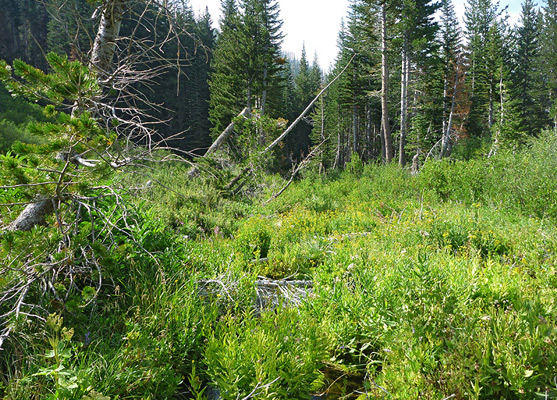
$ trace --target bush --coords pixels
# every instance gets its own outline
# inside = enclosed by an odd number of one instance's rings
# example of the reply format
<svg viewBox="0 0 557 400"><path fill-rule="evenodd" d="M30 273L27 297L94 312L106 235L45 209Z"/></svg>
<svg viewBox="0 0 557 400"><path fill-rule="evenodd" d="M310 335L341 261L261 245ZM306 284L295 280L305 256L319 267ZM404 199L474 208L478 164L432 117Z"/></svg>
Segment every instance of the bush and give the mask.
<svg viewBox="0 0 557 400"><path fill-rule="evenodd" d="M296 309L278 308L277 310L263 312L258 319L249 314L240 318L229 314L217 324L209 339L204 355L204 360L211 383L219 389L221 398L225 400L234 400L245 397L255 390L254 397L258 399L309 399L311 390L318 390L322 384L320 369L321 362L326 356L326 348L324 336L320 331L318 325L309 320L302 320Z"/></svg>

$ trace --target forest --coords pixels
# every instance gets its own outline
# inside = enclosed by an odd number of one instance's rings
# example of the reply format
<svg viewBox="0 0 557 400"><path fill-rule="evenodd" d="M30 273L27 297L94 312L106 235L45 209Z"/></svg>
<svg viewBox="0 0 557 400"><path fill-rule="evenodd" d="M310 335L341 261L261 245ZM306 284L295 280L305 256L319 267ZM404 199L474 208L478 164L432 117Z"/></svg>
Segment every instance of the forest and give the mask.
<svg viewBox="0 0 557 400"><path fill-rule="evenodd" d="M0 398L4 400L248 399L432 399L557 399L557 0L524 0L518 21L511 24L508 10L492 0L467 0L461 24L451 0L352 0L337 39L338 56L328 71L322 69L318 55L292 54L283 49L284 29L279 0L221 0L222 14L216 24L208 10L195 14L188 0L0 0Z"/></svg>

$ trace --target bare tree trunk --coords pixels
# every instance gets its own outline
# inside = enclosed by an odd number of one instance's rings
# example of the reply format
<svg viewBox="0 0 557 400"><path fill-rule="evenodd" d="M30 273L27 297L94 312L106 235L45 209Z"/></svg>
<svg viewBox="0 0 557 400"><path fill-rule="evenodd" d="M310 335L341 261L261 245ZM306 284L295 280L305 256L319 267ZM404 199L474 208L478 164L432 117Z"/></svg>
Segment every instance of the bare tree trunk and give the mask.
<svg viewBox="0 0 557 400"><path fill-rule="evenodd" d="M324 101L323 96L320 100L321 121L321 125L320 136L321 142L325 142L325 118ZM324 170L325 166L324 157L325 159L325 151L321 149L320 154L320 162L319 173L322 174Z"/></svg>
<svg viewBox="0 0 557 400"><path fill-rule="evenodd" d="M357 104L354 104L353 107L352 135L353 137L353 147L352 149L355 154L358 150L358 127L359 123L358 116L358 108Z"/></svg>
<svg viewBox="0 0 557 400"><path fill-rule="evenodd" d="M384 1L381 5L381 42L382 64L382 88L381 95L382 117L382 133L384 141L384 161L387 163L391 163L393 156L393 149L392 140L389 123L388 102L388 89L389 72L387 56L387 36L386 5Z"/></svg>
<svg viewBox="0 0 557 400"><path fill-rule="evenodd" d="M399 165L404 166L406 162L405 146L406 144L408 120L408 91L409 73L410 65L408 45L408 40L405 36L404 40L402 52L401 81L401 103L400 132L399 155Z"/></svg>
<svg viewBox="0 0 557 400"><path fill-rule="evenodd" d="M247 88L246 103L246 107L248 115L248 118L251 117L252 111L253 111L252 98L252 91L251 82L248 82Z"/></svg>
<svg viewBox="0 0 557 400"><path fill-rule="evenodd" d="M366 120L365 128L366 136L365 151L365 155L367 160L371 159L371 151L373 139L372 138L372 130L371 113L371 109L369 105L370 104L366 104L365 110Z"/></svg>
<svg viewBox="0 0 557 400"><path fill-rule="evenodd" d="M499 146L499 139L501 131L501 128L504 123L505 119L505 112L504 105L505 97L504 99L503 80L503 74L501 73L499 85L500 93L500 118L499 125L494 138L494 142L490 151L487 158L490 158L497 153Z"/></svg>
<svg viewBox="0 0 557 400"><path fill-rule="evenodd" d="M213 143L209 148L204 155L205 158L210 155L216 151L228 138L232 132L235 124L233 120ZM247 109L248 108L244 108L242 112L237 116L246 118L248 114Z"/></svg>
<svg viewBox="0 0 557 400"><path fill-rule="evenodd" d="M341 124L339 119L337 129L337 143L335 157L333 168L334 169L338 166L340 162L341 144Z"/></svg>
<svg viewBox="0 0 557 400"><path fill-rule="evenodd" d="M450 137L452 129L452 122L455 108L456 104L457 91L459 78L459 74L458 69L456 72L452 98L451 107L449 114L448 120L445 125L446 125L443 134L442 144L441 145L440 158L448 157L450 143L451 139Z"/></svg>
<svg viewBox="0 0 557 400"><path fill-rule="evenodd" d="M30 204L24 209L14 221L7 226L6 231L29 231L35 226L44 224L47 216L53 212L53 199L38 198L37 201Z"/></svg>
<svg viewBox="0 0 557 400"><path fill-rule="evenodd" d="M493 125L494 119L494 100L493 102L494 97L493 90L493 85L491 81L490 83L489 96L489 109L488 122L488 126L490 130L490 134L491 133L491 129Z"/></svg>
<svg viewBox="0 0 557 400"><path fill-rule="evenodd" d="M267 89L268 67L268 63L266 62L264 63L263 78L263 88L261 100L261 104L260 113L262 117L265 113L266 104L267 98ZM265 143L265 133L263 129L264 128L259 128L258 137L259 135L259 143L262 147Z"/></svg>
<svg viewBox="0 0 557 400"><path fill-rule="evenodd" d="M109 74L112 67L112 59L114 55L116 47L116 41L119 35L121 25L126 4L126 0L103 0L101 8L101 18L91 53L90 65L98 71L101 79L106 78Z"/></svg>

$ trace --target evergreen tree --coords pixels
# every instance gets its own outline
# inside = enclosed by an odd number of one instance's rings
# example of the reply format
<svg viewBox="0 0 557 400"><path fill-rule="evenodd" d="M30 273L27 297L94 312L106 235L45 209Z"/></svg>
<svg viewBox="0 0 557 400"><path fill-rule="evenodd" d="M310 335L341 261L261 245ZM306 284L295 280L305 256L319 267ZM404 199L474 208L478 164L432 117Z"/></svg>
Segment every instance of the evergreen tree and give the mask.
<svg viewBox="0 0 557 400"><path fill-rule="evenodd" d="M283 60L280 56L280 48L283 36L281 31L282 23L279 16L278 2L274 0L241 0L239 8L234 0L224 0L222 4L223 10L223 19L221 23L221 33L217 42L213 64L214 71L211 77L210 87L211 91L211 108L210 115L214 134L219 134L245 106L250 113L255 107L262 114L268 114L274 118L280 109L282 77ZM261 136L265 133L261 131Z"/></svg>
<svg viewBox="0 0 557 400"><path fill-rule="evenodd" d="M455 111L457 105L458 91L458 85L464 74L462 70L462 64L461 33L457 17L456 17L452 0L441 0L441 9L439 37L440 45L440 57L442 65L443 93L442 118L442 140L440 156L442 158L449 154L452 140L452 129Z"/></svg>
<svg viewBox="0 0 557 400"><path fill-rule="evenodd" d="M525 0L522 5L522 9L519 24L515 30L516 42L516 47L515 62L516 68L513 75L514 85L514 96L518 101L517 106L522 127L527 132L531 135L537 135L546 121L541 105L543 84L538 66L539 60L539 47L540 25L539 15L532 0Z"/></svg>
<svg viewBox="0 0 557 400"><path fill-rule="evenodd" d="M540 71L544 81L544 85L547 89L547 97L543 105L547 114L553 119L553 126L557 131L557 38L557 0L546 0L546 5L543 9L543 25L540 37Z"/></svg>
<svg viewBox="0 0 557 400"><path fill-rule="evenodd" d="M468 133L474 136L489 137L493 121L495 98L497 90L497 83L495 79L496 71L494 70L496 63L494 59L498 54L489 53L489 49L497 51L497 47L490 46L490 42L496 39L497 34L493 29L498 17L498 5L493 3L489 0L468 0L465 13L465 31L468 42L468 72L467 76L471 102L467 123Z"/></svg>
<svg viewBox="0 0 557 400"><path fill-rule="evenodd" d="M209 118L213 127L212 132L215 137L223 131L237 114L245 107L244 94L240 75L241 61L238 56L239 32L241 21L237 4L235 0L221 0L222 17L220 24L220 30L214 50L209 84L210 92L210 105Z"/></svg>

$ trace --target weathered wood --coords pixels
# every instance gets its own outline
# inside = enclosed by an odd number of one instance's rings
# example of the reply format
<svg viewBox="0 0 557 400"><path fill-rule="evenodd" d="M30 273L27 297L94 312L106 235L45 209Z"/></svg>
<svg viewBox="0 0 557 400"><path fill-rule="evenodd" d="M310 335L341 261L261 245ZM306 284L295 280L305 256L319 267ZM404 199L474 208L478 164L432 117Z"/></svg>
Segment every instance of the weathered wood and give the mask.
<svg viewBox="0 0 557 400"><path fill-rule="evenodd" d="M118 38L126 4L126 0L109 0L104 1L100 9L101 15L100 21L91 52L90 63L91 67L98 71L101 78L104 79L109 75L112 65L112 59L114 55L116 47L116 42Z"/></svg>
<svg viewBox="0 0 557 400"><path fill-rule="evenodd" d="M290 126L262 152L264 154L271 150L279 144L295 127L309 112L317 101L334 82L339 79L351 64L354 59L356 55L355 53L350 60L340 73L330 82L323 88L306 108Z"/></svg>
<svg viewBox="0 0 557 400"><path fill-rule="evenodd" d="M219 136L209 148L204 155L205 158L210 155L220 148L220 147L228 138L233 131L235 124L233 120L227 127ZM248 109L244 108L242 112L237 116L247 118L248 116Z"/></svg>
<svg viewBox="0 0 557 400"><path fill-rule="evenodd" d="M28 231L37 225L45 225L46 217L54 211L52 199L47 199L41 198L36 201L27 205L25 209L20 213L18 217L7 226L6 231Z"/></svg>
<svg viewBox="0 0 557 400"><path fill-rule="evenodd" d="M447 124L446 129L443 133L441 149L439 158L441 159L449 155L449 148L451 139L450 137L452 129L452 124L456 102L457 93L459 77L459 71L457 70L456 72L452 98L451 107Z"/></svg>
<svg viewBox="0 0 557 400"><path fill-rule="evenodd" d="M382 65L382 71L381 78L382 84L381 95L382 117L382 134L384 141L384 147L383 152L385 159L383 160L387 163L391 163L393 156L393 149L392 138L390 130L388 106L389 76L388 58L387 49L387 22L386 9L387 5L384 1L381 5L381 11L380 15L381 19L381 43Z"/></svg>
<svg viewBox="0 0 557 400"><path fill-rule="evenodd" d="M209 148L205 153L203 157L207 157L217 151L220 147L229 137L233 131L235 124L233 120L218 137ZM195 166L187 173L190 178L196 175L199 171L197 166ZM242 117L247 118L249 114L248 109L244 108L238 117Z"/></svg>

